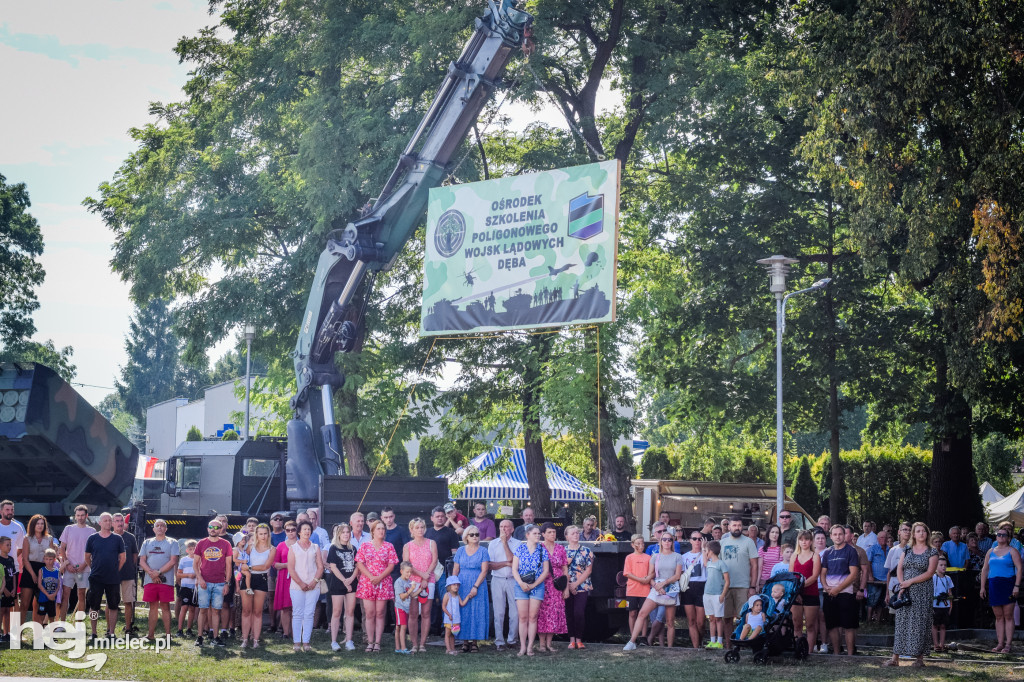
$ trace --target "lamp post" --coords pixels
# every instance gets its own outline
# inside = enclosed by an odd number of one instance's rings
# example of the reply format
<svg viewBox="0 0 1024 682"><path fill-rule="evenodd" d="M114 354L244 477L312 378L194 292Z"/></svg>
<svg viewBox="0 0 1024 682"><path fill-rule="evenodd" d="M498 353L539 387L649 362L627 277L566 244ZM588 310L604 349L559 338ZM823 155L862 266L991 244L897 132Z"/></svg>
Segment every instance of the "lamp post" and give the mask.
<svg viewBox="0 0 1024 682"><path fill-rule="evenodd" d="M247 349L246 354L246 404L244 434L244 438L247 442L249 438L250 414L250 381L251 359L251 346L255 336L255 326L247 323L244 327L244 334Z"/></svg>
<svg viewBox="0 0 1024 682"><path fill-rule="evenodd" d="M791 266L799 261L780 255L774 255L768 258L758 260L757 263L765 267L770 277L770 290L776 297L776 413L777 451L776 474L776 518L784 508L783 429L782 360L782 340L785 328L785 308L790 297L803 293L819 291L832 281L828 277L817 281L811 287L786 294L786 279Z"/></svg>

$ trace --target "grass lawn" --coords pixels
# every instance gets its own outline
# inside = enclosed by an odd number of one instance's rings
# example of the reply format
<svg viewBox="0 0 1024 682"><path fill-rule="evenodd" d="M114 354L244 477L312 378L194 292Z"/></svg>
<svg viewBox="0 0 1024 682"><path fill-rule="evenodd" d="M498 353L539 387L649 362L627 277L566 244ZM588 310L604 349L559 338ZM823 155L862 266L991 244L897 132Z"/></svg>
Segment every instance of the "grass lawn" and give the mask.
<svg viewBox="0 0 1024 682"><path fill-rule="evenodd" d="M816 655L803 664L787 656L773 661L768 670L752 666L748 649L743 651L740 664L724 664L721 655L676 648L668 652L653 648L626 653L614 645L593 645L584 652L562 650L556 654L539 654L532 659L494 651L490 646L475 654L446 655L442 646L428 646L429 653L402 657L389 651L392 640L386 636L384 653L331 652L326 635L318 631L313 638L314 653L293 654L290 643L275 637L260 650L240 652L236 647L196 649L190 640L158 654L152 651L107 651L108 660L100 671L66 669L48 660L48 651L4 650L0 653L0 677L15 676L71 677L150 680L291 680L399 680L406 682L421 680L542 680L562 682L590 682L594 680L670 680L685 679L746 682L767 676L775 680L862 680L891 679L938 680L1024 680L1024 658L1018 656L1009 661L980 655L971 661L937 663L923 670L879 668L879 657L861 656L850 659Z"/></svg>

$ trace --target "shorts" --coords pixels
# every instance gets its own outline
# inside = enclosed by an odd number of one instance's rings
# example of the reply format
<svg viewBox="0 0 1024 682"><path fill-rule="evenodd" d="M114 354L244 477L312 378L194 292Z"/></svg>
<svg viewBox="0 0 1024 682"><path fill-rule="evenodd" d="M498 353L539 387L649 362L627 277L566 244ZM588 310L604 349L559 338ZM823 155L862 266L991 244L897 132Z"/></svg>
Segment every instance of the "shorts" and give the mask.
<svg viewBox="0 0 1024 682"><path fill-rule="evenodd" d="M249 583L250 588L254 591L267 592L268 590L268 575L264 573L262 574L250 574Z"/></svg>
<svg viewBox="0 0 1024 682"><path fill-rule="evenodd" d="M356 591L357 582L353 583L351 588L346 587L344 583L332 574L327 577L329 592L330 596L343 596L349 593Z"/></svg>
<svg viewBox="0 0 1024 682"><path fill-rule="evenodd" d="M395 621L397 625L404 626L408 625L409 611L401 609L396 606L395 609Z"/></svg>
<svg viewBox="0 0 1024 682"><path fill-rule="evenodd" d="M86 605L89 611L100 611L104 594L106 598L108 610L117 610L120 605L120 583L100 583L96 581L90 580L90 586L86 595Z"/></svg>
<svg viewBox="0 0 1024 682"><path fill-rule="evenodd" d="M37 583L33 581L31 574L27 570L23 570L20 574L20 580L18 586L18 590L31 589L34 591L39 591L38 588ZM44 562L29 562L36 575L39 575L42 569L46 567Z"/></svg>
<svg viewBox="0 0 1024 682"><path fill-rule="evenodd" d="M664 624L665 620L665 616L666 606L660 604L649 613L649 621L652 625L655 623L660 623Z"/></svg>
<svg viewBox="0 0 1024 682"><path fill-rule="evenodd" d="M200 587L197 583L196 589L197 597L197 604L200 609L205 609L210 608L218 610L223 608L225 601L224 587L226 583L207 583L205 588Z"/></svg>
<svg viewBox="0 0 1024 682"><path fill-rule="evenodd" d="M824 595L823 611L827 630L831 630L838 627L848 629L857 629L859 625L859 604L854 594L850 593L841 593L835 597Z"/></svg>
<svg viewBox="0 0 1024 682"><path fill-rule="evenodd" d="M421 582L421 590L418 597L418 603L425 604L433 600L435 596L436 587L437 583L433 582L429 582L424 587ZM426 593L424 596L424 589Z"/></svg>
<svg viewBox="0 0 1024 682"><path fill-rule="evenodd" d="M226 584L228 585L228 591L226 595L224 595L224 604L229 605L233 604L234 598L236 595L236 582L233 580L229 580ZM223 607L214 607L217 608L224 608ZM223 586L225 583L221 583Z"/></svg>
<svg viewBox="0 0 1024 682"><path fill-rule="evenodd" d="M628 596L627 599L628 611L639 611L647 597Z"/></svg>
<svg viewBox="0 0 1024 682"><path fill-rule="evenodd" d="M171 585L163 583L150 583L143 586L143 601L147 603L169 603L174 601L174 591Z"/></svg>
<svg viewBox="0 0 1024 682"><path fill-rule="evenodd" d="M194 587L190 586L179 586L177 593L181 601L182 606L194 606L197 604L197 600Z"/></svg>
<svg viewBox="0 0 1024 682"><path fill-rule="evenodd" d="M56 618L56 602L48 601L47 602L39 603L36 610L36 614L42 616L47 616L51 618Z"/></svg>
<svg viewBox="0 0 1024 682"><path fill-rule="evenodd" d="M727 592L724 604L724 617L729 618L734 618L738 616L747 601L749 588L747 587L730 588Z"/></svg>
<svg viewBox="0 0 1024 682"><path fill-rule="evenodd" d="M870 608L876 608L881 606L885 593L885 586L880 584L868 584L867 589L866 605Z"/></svg>
<svg viewBox="0 0 1024 682"><path fill-rule="evenodd" d="M0 608L13 608L16 603L16 598L12 596L10 597L0 597Z"/></svg>
<svg viewBox="0 0 1024 682"><path fill-rule="evenodd" d="M137 584L135 580L122 580L120 583L120 592L121 602L125 604L132 604L136 601L137 593Z"/></svg>
<svg viewBox="0 0 1024 682"><path fill-rule="evenodd" d="M545 590L545 583L542 583L529 592L524 591L516 581L513 586L514 594L516 600L532 600L543 601Z"/></svg>
<svg viewBox="0 0 1024 682"><path fill-rule="evenodd" d="M942 626L943 627L947 626L951 609L951 607L940 607L942 608L935 607L933 610L933 625L936 627Z"/></svg>
<svg viewBox="0 0 1024 682"><path fill-rule="evenodd" d="M703 608L703 600L705 585L705 581L698 581L688 583L688 589L680 593L680 601L682 605Z"/></svg>
<svg viewBox="0 0 1024 682"><path fill-rule="evenodd" d="M87 568L80 573L74 573L70 571L65 571L62 582L64 587L74 587L80 589L88 589L90 586L89 581L89 577L91 573L91 569Z"/></svg>
<svg viewBox="0 0 1024 682"><path fill-rule="evenodd" d="M724 604L720 600L720 595L714 595L704 594L702 599L704 611L707 616L713 616L719 618L724 618Z"/></svg>

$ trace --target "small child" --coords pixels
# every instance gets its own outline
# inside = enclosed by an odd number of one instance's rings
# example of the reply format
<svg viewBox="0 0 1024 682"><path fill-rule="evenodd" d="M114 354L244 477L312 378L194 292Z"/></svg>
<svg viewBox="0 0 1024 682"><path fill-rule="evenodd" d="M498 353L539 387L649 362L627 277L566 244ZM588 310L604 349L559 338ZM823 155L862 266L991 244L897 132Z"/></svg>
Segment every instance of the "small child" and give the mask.
<svg viewBox="0 0 1024 682"><path fill-rule="evenodd" d="M413 653L406 647L406 635L408 624L410 604L410 599L419 587L419 583L412 583L410 580L413 568L411 562L403 561L400 565L400 578L394 582L395 604L395 652L401 654L409 654Z"/></svg>
<svg viewBox="0 0 1024 682"><path fill-rule="evenodd" d="M235 548L233 561L236 567L235 577L239 584L239 591L244 590L247 595L254 595L250 582L251 576L249 568L249 563L250 557L248 551L249 536L247 530L243 529L242 534Z"/></svg>
<svg viewBox="0 0 1024 682"><path fill-rule="evenodd" d="M933 647L936 652L946 651L945 642L947 625L952 605L953 582L946 572L948 565L946 558L939 556L936 572L933 576L933 624L932 629Z"/></svg>
<svg viewBox="0 0 1024 682"><path fill-rule="evenodd" d="M765 622L765 617L762 611L763 607L762 600L759 595L752 598L750 609L746 615L744 625L740 637L741 640L750 640L755 638L760 635L763 630Z"/></svg>
<svg viewBox="0 0 1024 682"><path fill-rule="evenodd" d="M461 582L458 576L449 576L446 581L446 592L442 601L443 621L445 632L445 640L446 650L449 655L457 655L453 637L461 631L461 606L465 605L465 600L459 600L459 589Z"/></svg>
<svg viewBox="0 0 1024 682"><path fill-rule="evenodd" d="M703 599L704 609L710 620L709 633L710 640L706 647L710 649L721 649L725 646L723 640L725 632L724 603L730 584L728 567L719 558L721 547L720 542L713 540L705 544L707 558L705 569L707 577Z"/></svg>
<svg viewBox="0 0 1024 682"><path fill-rule="evenodd" d="M178 636L184 638L187 625L188 637L192 637L192 629L196 622L196 611L197 601L195 593L196 577L194 570L194 555L198 542L192 538L185 542L187 556L181 558L175 573L178 583L178 596L181 600L181 608L178 614Z"/></svg>
<svg viewBox="0 0 1024 682"><path fill-rule="evenodd" d="M648 574L651 557L645 553L645 543L642 535L635 534L630 538L634 552L626 556L622 575L627 579L626 594L628 609L629 628L631 632L645 600L650 591ZM641 635L637 642L646 646L647 621L645 620L642 627Z"/></svg>
<svg viewBox="0 0 1024 682"><path fill-rule="evenodd" d="M786 605L785 592L785 588L781 583L777 583L772 587L771 596L773 606L772 613L779 613L784 610Z"/></svg>
<svg viewBox="0 0 1024 682"><path fill-rule="evenodd" d="M0 536L0 577L3 577L0 581L0 623L3 631L6 635L5 642L10 636L10 610L16 606L16 587L15 582L17 574L14 558L10 556L11 540L10 536Z"/></svg>
<svg viewBox="0 0 1024 682"><path fill-rule="evenodd" d="M794 547L787 543L781 546L780 562L773 566L769 578L773 577L777 574L790 571L790 560L794 551Z"/></svg>
<svg viewBox="0 0 1024 682"><path fill-rule="evenodd" d="M38 605L34 615L34 621L41 624L46 624L47 619L52 620L56 618L56 611L58 594L61 590L61 581L59 571L56 565L57 554L53 548L47 548L44 552L44 566L39 572L39 590L37 599Z"/></svg>

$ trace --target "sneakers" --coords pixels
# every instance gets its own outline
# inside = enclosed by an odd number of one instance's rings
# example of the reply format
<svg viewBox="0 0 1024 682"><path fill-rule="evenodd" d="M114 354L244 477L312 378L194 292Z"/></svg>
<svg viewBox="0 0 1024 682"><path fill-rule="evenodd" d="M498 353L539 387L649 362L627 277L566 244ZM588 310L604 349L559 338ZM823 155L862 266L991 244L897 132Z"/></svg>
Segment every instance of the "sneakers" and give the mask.
<svg viewBox="0 0 1024 682"><path fill-rule="evenodd" d="M340 651L342 647L341 646L338 642L332 640L331 645L332 650L336 652Z"/></svg>
<svg viewBox="0 0 1024 682"><path fill-rule="evenodd" d="M712 642L707 645L708 650L709 649L717 649L719 650L724 648L724 644L720 642Z"/></svg>
<svg viewBox="0 0 1024 682"><path fill-rule="evenodd" d="M186 636L185 635L183 631L184 630L178 629L176 635L179 638L183 638Z"/></svg>
<svg viewBox="0 0 1024 682"><path fill-rule="evenodd" d="M352 651L356 648L353 641L349 640L347 641L346 641L344 646L347 651Z"/></svg>
<svg viewBox="0 0 1024 682"><path fill-rule="evenodd" d="M636 641L637 646L645 647L649 646L649 644L647 638L643 636L640 636Z"/></svg>
<svg viewBox="0 0 1024 682"><path fill-rule="evenodd" d="M222 637L218 637L213 640L213 645L217 647L225 647L225 643Z"/></svg>
<svg viewBox="0 0 1024 682"><path fill-rule="evenodd" d="M204 643L203 638L204 637L200 636L196 638L195 642L195 646L198 647L202 647Z"/></svg>
<svg viewBox="0 0 1024 682"><path fill-rule="evenodd" d="M636 643L632 641L630 641L623 647L623 651L632 651L636 649L637 647Z"/></svg>
<svg viewBox="0 0 1024 682"><path fill-rule="evenodd" d="M829 653L829 649L828 644L824 643L823 643L820 648L820 653L824 654L828 654Z"/></svg>

